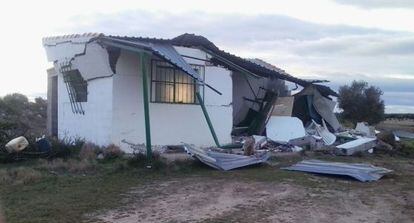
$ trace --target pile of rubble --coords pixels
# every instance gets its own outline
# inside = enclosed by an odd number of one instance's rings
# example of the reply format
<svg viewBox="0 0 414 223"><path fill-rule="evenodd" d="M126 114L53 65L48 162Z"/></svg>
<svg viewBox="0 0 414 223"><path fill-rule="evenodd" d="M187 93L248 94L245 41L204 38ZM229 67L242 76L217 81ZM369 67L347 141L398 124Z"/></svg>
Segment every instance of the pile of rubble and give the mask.
<svg viewBox="0 0 414 223"><path fill-rule="evenodd" d="M315 151L324 151L336 155L349 156L366 152L371 153L378 147L392 149L392 146L377 138L378 131L374 127L362 122L358 123L354 129L344 128L338 121L334 112L336 102L329 98L330 93L323 92L316 86L309 86L294 96L286 97L278 97L267 114L265 119L257 119L253 126L261 126L261 128L246 128L257 132L253 135L250 130L241 135L234 137L235 144L242 145L238 148L233 146L228 147L202 149L186 144L184 146L187 153L191 156L210 166L220 170L228 170L250 165L266 162L270 156L285 152L298 152L306 150ZM391 172L391 170L366 164L329 162L316 160L305 160L293 166L283 169L325 174L346 175L361 181L377 180L385 174ZM398 140L398 135L408 135L401 133L394 133L395 140ZM237 126L237 130L243 129ZM257 124L258 120L262 122Z"/></svg>
<svg viewBox="0 0 414 223"><path fill-rule="evenodd" d="M305 149L312 150L328 150L338 155L352 155L358 152L363 152L367 151L372 153L378 142L376 135L380 131L376 131L372 126L368 126L365 122L358 123L355 129L346 129L333 133L329 129L322 118L322 125L321 125L312 120L311 124L306 127L303 126L301 121L294 117L275 117L274 125L270 120L267 126L267 137L259 136L253 136L253 138L258 139L256 147L275 152L297 152Z"/></svg>

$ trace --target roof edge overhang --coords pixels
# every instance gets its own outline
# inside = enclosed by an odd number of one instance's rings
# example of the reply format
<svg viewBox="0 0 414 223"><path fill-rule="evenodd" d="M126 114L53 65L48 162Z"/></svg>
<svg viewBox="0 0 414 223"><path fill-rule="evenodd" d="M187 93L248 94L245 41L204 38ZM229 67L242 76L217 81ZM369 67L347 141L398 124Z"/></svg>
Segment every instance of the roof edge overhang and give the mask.
<svg viewBox="0 0 414 223"><path fill-rule="evenodd" d="M132 41L120 39L116 37L101 36L98 40L101 44L122 49L133 52L140 53L144 53L153 54L160 57L164 59L177 68L181 70L197 81L199 85L200 84L206 86L221 96L222 93L216 89L206 83L200 78L198 74L182 57L175 49L171 43L165 41L153 42L149 42L136 40L132 40Z"/></svg>

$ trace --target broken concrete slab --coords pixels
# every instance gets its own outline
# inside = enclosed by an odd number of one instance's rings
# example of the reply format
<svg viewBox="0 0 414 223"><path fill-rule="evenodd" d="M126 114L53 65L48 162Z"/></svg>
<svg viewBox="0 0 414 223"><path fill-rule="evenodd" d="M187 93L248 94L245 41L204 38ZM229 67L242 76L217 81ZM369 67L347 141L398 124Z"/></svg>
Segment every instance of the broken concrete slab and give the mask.
<svg viewBox="0 0 414 223"><path fill-rule="evenodd" d="M306 134L305 129L301 120L295 117L279 116L271 116L268 123L267 122L266 129L267 137L272 140L274 141L281 142L287 142L292 139L298 138L306 136Z"/></svg>
<svg viewBox="0 0 414 223"><path fill-rule="evenodd" d="M373 138L363 137L337 146L337 153L340 155L352 155L357 152L361 152L366 151L373 148L376 144L376 138Z"/></svg>
<svg viewBox="0 0 414 223"><path fill-rule="evenodd" d="M270 156L268 152L259 153L254 155L248 156L233 154L224 153L218 152L208 151L198 148L196 148L188 144L184 144L184 147L187 153L201 161L203 163L216 169L225 171L234 169L246 166L257 164L266 162Z"/></svg>
<svg viewBox="0 0 414 223"><path fill-rule="evenodd" d="M359 163L350 163L332 162L317 160L306 160L298 163L292 166L283 168L281 169L287 170L300 171L313 173L326 174L347 176L352 177L362 182L372 181L376 181L380 179L384 175L393 171L385 168L377 167L369 164Z"/></svg>

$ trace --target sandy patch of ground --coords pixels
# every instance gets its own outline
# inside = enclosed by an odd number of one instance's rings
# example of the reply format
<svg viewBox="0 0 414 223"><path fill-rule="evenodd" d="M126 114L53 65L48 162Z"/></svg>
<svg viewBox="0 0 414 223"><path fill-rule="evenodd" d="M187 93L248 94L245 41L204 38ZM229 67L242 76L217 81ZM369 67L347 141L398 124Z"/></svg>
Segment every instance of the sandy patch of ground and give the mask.
<svg viewBox="0 0 414 223"><path fill-rule="evenodd" d="M414 193L395 190L388 185L384 185L379 191L378 188L351 181L348 188L342 181L340 188L330 187L312 189L289 183L253 182L246 182L238 180L220 180L201 178L187 178L182 180L151 184L136 188L126 195L126 205L97 216L100 221L107 222L127 223L138 222L316 222L408 222L414 222ZM356 189L353 184L363 185ZM317 183L325 183L322 177L322 182Z"/></svg>

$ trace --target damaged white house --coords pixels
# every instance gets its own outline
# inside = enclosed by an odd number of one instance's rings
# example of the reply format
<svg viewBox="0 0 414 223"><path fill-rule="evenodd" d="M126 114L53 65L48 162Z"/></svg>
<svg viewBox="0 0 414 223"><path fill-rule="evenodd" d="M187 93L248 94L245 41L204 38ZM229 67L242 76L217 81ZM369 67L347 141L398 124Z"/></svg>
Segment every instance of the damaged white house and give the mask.
<svg viewBox="0 0 414 223"><path fill-rule="evenodd" d="M109 36L101 34L85 34L43 38L43 44L47 53L48 60L55 66L48 70L49 128L51 134L63 138L79 137L100 145L114 144L129 152L129 146L123 142L151 145L177 145L184 142L200 146L222 146L232 143L232 135L245 134L263 134L267 117L277 97L290 95L290 90L285 86L285 81L292 82L305 88L312 87L322 94L325 99L336 94L327 87L294 77L275 67L262 61L244 59L221 50L206 38L192 34L184 34L171 39L161 39L134 37ZM306 105L300 105L296 109L306 109ZM316 94L313 92L306 92L301 95ZM310 98L303 97L304 103Z"/></svg>

